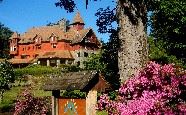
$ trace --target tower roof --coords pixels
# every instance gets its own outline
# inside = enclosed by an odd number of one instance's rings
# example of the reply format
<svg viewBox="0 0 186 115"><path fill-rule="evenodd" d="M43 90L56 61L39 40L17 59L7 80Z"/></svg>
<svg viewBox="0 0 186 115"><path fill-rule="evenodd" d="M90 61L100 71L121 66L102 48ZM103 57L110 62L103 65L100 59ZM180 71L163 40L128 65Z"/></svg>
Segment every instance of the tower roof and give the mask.
<svg viewBox="0 0 186 115"><path fill-rule="evenodd" d="M11 39L15 38L19 38L20 37L18 33L16 32L14 32L10 38Z"/></svg>
<svg viewBox="0 0 186 115"><path fill-rule="evenodd" d="M73 20L72 25L78 23L84 24L84 22L80 14L80 12L77 12Z"/></svg>

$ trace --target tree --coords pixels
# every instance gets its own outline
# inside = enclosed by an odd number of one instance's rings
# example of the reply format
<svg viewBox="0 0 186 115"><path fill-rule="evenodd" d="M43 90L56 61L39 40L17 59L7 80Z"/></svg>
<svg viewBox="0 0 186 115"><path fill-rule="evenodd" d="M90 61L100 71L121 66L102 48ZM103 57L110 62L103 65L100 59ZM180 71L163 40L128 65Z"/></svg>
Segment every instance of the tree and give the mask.
<svg viewBox="0 0 186 115"><path fill-rule="evenodd" d="M102 46L103 53L102 54L101 60L106 64L106 67L104 73L105 78L111 85L113 89L118 89L120 85L119 73L117 72L119 72L118 63L118 51L120 47L120 43L119 41L118 34L117 30L112 29L112 30L108 43L106 43L106 44Z"/></svg>
<svg viewBox="0 0 186 115"><path fill-rule="evenodd" d="M161 64L166 64L173 63L177 66L181 66L181 67L185 68L185 64L184 66L183 61L177 58L175 57L177 56L171 55L169 54L165 48L166 47L166 43L162 40L155 39L152 37L148 37L149 53L149 58L151 61L155 61Z"/></svg>
<svg viewBox="0 0 186 115"><path fill-rule="evenodd" d="M14 82L15 78L14 74L13 69L9 62L5 60L5 61L0 63L0 104L3 100L3 94L6 89L10 89L9 88L10 83Z"/></svg>
<svg viewBox="0 0 186 115"><path fill-rule="evenodd" d="M126 80L127 78L136 73L136 71L142 67L143 67L147 60L147 38L146 31L147 11L147 5L148 3L143 0L119 0L118 2L117 9L117 13L116 11L118 22L119 27L119 31L118 35L121 43L120 48L118 54L118 61L119 71L120 77L122 82Z"/></svg>
<svg viewBox="0 0 186 115"><path fill-rule="evenodd" d="M102 53L97 53L99 54L93 54L89 56L86 62L84 62L85 68L87 70L95 70L103 72L105 71L106 64L104 64L104 63L101 59Z"/></svg>
<svg viewBox="0 0 186 115"><path fill-rule="evenodd" d="M118 89L120 85L120 83L118 71L118 56L119 42L118 35L115 29L110 30L112 31L108 42L106 43L102 42L102 46L101 51L99 54L95 54L91 55L85 63L85 69L90 70L97 70L101 72L104 76L105 78L110 84L113 90L114 89Z"/></svg>
<svg viewBox="0 0 186 115"><path fill-rule="evenodd" d="M186 26L186 1L184 0L171 0L171 3L170 0L159 0L161 1L157 1L156 5L159 6L155 8L155 9L152 13L151 17L152 23L152 36L158 40L162 40L165 44L164 47L166 51L169 55L173 55L177 57L175 58L181 59L186 65L186 43L185 39L186 33L185 34Z"/></svg>
<svg viewBox="0 0 186 115"><path fill-rule="evenodd" d="M147 49L146 47L147 43L147 39L145 31L146 31L146 23L147 15L146 17L147 11L147 7L151 1L137 0L119 0L117 3L117 8L116 13L117 15L114 14L115 9L111 10L110 10L108 6L106 10L100 9L101 10L99 11L103 13L99 13L98 12L99 18L96 25L100 26L100 31L107 32L111 31L109 30L111 29L107 29L107 25L109 25L109 28L112 22L117 20L119 26L118 29L118 33L119 39L121 43L120 48L118 54L118 62L120 78L122 82L126 80L126 79L137 71L137 69L141 68L145 63L147 59ZM56 6L59 6L70 12L73 12L76 4L73 0L58 0L60 1L56 3ZM88 5L88 0L86 0L86 4Z"/></svg>
<svg viewBox="0 0 186 115"><path fill-rule="evenodd" d="M8 54L9 50L9 39L12 34L12 31L8 28L4 26L4 25L0 23L0 58L3 58L8 57L9 53Z"/></svg>

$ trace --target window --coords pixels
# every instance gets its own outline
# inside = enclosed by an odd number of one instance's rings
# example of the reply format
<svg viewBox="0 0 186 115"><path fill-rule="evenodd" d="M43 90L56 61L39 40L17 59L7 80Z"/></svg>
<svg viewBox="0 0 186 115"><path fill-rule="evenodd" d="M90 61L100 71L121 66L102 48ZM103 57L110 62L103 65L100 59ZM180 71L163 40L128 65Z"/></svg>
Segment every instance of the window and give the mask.
<svg viewBox="0 0 186 115"><path fill-rule="evenodd" d="M85 43L89 43L90 41L87 37L85 40Z"/></svg>
<svg viewBox="0 0 186 115"><path fill-rule="evenodd" d="M28 46L28 50L30 50L30 46Z"/></svg>
<svg viewBox="0 0 186 115"><path fill-rule="evenodd" d="M16 46L14 46L13 49L13 51L16 51Z"/></svg>
<svg viewBox="0 0 186 115"><path fill-rule="evenodd" d="M61 59L60 62L61 64L65 64L65 60L63 59Z"/></svg>
<svg viewBox="0 0 186 115"><path fill-rule="evenodd" d="M65 44L65 48L68 48L68 44Z"/></svg>
<svg viewBox="0 0 186 115"><path fill-rule="evenodd" d="M21 55L21 59L26 59L28 57L25 55Z"/></svg>
<svg viewBox="0 0 186 115"><path fill-rule="evenodd" d="M38 46L38 49L41 49L41 46Z"/></svg>
<svg viewBox="0 0 186 115"><path fill-rule="evenodd" d="M88 57L88 53L86 52L84 52L84 57Z"/></svg>
<svg viewBox="0 0 186 115"><path fill-rule="evenodd" d="M24 51L24 48L21 50Z"/></svg>
<svg viewBox="0 0 186 115"><path fill-rule="evenodd" d="M35 42L38 42L38 38L37 39L36 37Z"/></svg>
<svg viewBox="0 0 186 115"><path fill-rule="evenodd" d="M51 37L51 41L55 41L54 37Z"/></svg>
<svg viewBox="0 0 186 115"><path fill-rule="evenodd" d="M39 54L35 54L35 58L39 56Z"/></svg>
<svg viewBox="0 0 186 115"><path fill-rule="evenodd" d="M12 45L10 48L10 51L12 51Z"/></svg>
<svg viewBox="0 0 186 115"><path fill-rule="evenodd" d="M56 48L57 46L57 44L52 44L52 48Z"/></svg>

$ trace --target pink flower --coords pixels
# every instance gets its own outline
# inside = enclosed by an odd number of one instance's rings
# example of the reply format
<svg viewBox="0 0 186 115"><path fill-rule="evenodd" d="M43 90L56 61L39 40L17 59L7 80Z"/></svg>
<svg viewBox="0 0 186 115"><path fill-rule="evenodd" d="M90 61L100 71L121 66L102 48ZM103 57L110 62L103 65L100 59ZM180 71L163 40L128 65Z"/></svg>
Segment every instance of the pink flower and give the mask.
<svg viewBox="0 0 186 115"><path fill-rule="evenodd" d="M146 114L159 115L163 114L166 115L173 115L179 112L181 114L186 114L186 108L185 99L183 95L185 95L186 83L186 74L176 74L176 68L171 64L169 64L161 66L161 65L154 62L149 62L148 65L137 74L129 79L123 84L121 86L119 89L118 94L116 100L110 100L108 96L109 95L103 95L98 102L103 104L101 105L105 105L100 109L106 109L110 115L131 115L133 114L138 115L148 115Z"/></svg>

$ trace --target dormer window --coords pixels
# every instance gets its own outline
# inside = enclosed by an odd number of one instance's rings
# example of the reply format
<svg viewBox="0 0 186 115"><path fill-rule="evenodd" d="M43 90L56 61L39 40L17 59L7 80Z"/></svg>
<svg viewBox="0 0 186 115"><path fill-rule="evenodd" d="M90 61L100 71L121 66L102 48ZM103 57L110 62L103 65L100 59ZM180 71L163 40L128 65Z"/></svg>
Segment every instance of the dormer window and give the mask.
<svg viewBox="0 0 186 115"><path fill-rule="evenodd" d="M16 46L14 46L13 49L13 51L16 51Z"/></svg>
<svg viewBox="0 0 186 115"><path fill-rule="evenodd" d="M36 49L41 49L41 48L40 44L39 46L36 46Z"/></svg>
<svg viewBox="0 0 186 115"><path fill-rule="evenodd" d="M37 39L36 37L35 42L38 42L38 38Z"/></svg>
<svg viewBox="0 0 186 115"><path fill-rule="evenodd" d="M90 41L87 37L85 40L85 43L90 43Z"/></svg>
<svg viewBox="0 0 186 115"><path fill-rule="evenodd" d="M16 51L17 50L16 46L11 46L10 49L10 51Z"/></svg>
<svg viewBox="0 0 186 115"><path fill-rule="evenodd" d="M12 47L13 48L11 45L10 50L11 51L13 51Z"/></svg>
<svg viewBox="0 0 186 115"><path fill-rule="evenodd" d="M55 40L54 37L51 37L51 41L54 41Z"/></svg>

